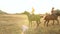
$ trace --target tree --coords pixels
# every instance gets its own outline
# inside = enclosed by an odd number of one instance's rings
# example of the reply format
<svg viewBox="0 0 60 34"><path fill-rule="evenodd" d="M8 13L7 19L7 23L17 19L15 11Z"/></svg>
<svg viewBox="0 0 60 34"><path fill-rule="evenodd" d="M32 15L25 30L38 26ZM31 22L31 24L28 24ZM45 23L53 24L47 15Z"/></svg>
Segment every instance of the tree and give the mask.
<svg viewBox="0 0 60 34"><path fill-rule="evenodd" d="M5 12L1 10L0 10L0 14L9 14Z"/></svg>
<svg viewBox="0 0 60 34"><path fill-rule="evenodd" d="M60 10L58 9L54 11L58 13L60 14Z"/></svg>
<svg viewBox="0 0 60 34"><path fill-rule="evenodd" d="M56 15L60 16L60 10L58 9L56 10L55 11Z"/></svg>
<svg viewBox="0 0 60 34"><path fill-rule="evenodd" d="M29 11L25 11L21 14L27 14L27 15L31 13L27 12Z"/></svg>

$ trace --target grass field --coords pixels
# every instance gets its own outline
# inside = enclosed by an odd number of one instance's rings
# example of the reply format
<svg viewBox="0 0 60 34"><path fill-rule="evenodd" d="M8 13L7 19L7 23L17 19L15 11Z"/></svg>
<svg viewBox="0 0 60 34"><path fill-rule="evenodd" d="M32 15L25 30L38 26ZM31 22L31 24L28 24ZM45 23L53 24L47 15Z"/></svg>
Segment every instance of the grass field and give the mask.
<svg viewBox="0 0 60 34"><path fill-rule="evenodd" d="M21 28L22 25L27 25L28 23L27 16L25 15L0 15L0 34L21 34L22 29Z"/></svg>
<svg viewBox="0 0 60 34"><path fill-rule="evenodd" d="M0 34L21 34L22 32L22 25L24 25L29 26L29 22L27 16L25 15L0 15ZM58 23L56 21L54 26L53 24L52 26L52 22L51 20L48 27L44 26L44 22L43 24L44 21L42 17L41 22L41 23L39 27L37 28L35 28L36 24L34 21L32 27L27 29L24 33L25 34L60 34L60 23L59 25L55 25ZM60 18L59 17L59 19L60 19Z"/></svg>

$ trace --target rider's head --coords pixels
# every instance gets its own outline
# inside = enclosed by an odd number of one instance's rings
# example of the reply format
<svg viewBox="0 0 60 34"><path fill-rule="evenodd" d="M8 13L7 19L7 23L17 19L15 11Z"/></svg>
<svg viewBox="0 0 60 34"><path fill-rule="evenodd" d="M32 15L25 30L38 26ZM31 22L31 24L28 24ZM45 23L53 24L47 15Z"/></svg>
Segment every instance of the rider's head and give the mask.
<svg viewBox="0 0 60 34"><path fill-rule="evenodd" d="M51 8L54 9L54 7Z"/></svg>

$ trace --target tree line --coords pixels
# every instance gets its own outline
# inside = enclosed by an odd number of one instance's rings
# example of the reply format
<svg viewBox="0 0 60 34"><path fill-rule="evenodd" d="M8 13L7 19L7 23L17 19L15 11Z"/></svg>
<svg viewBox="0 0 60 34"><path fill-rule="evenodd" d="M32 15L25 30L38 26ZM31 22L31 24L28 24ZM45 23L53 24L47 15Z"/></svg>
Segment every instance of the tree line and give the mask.
<svg viewBox="0 0 60 34"><path fill-rule="evenodd" d="M0 14L10 14L4 11L0 10ZM29 12L27 11L25 11L21 13L14 13L17 14L24 14L28 13L29 15ZM60 10L58 9L54 11L58 13L60 14Z"/></svg>

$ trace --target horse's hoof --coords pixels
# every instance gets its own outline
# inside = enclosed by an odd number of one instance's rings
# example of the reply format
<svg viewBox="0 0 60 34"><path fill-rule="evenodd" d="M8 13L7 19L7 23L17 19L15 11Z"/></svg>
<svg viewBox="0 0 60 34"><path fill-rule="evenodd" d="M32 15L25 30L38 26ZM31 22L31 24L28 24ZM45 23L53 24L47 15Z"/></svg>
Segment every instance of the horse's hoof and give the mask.
<svg viewBox="0 0 60 34"><path fill-rule="evenodd" d="M55 24L58 25L60 24Z"/></svg>
<svg viewBox="0 0 60 34"><path fill-rule="evenodd" d="M48 28L48 25L47 26Z"/></svg>
<svg viewBox="0 0 60 34"><path fill-rule="evenodd" d="M54 25L53 23L52 25Z"/></svg>
<svg viewBox="0 0 60 34"><path fill-rule="evenodd" d="M48 27L48 26L47 25L47 27Z"/></svg>

